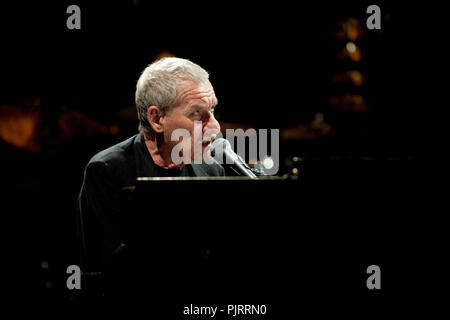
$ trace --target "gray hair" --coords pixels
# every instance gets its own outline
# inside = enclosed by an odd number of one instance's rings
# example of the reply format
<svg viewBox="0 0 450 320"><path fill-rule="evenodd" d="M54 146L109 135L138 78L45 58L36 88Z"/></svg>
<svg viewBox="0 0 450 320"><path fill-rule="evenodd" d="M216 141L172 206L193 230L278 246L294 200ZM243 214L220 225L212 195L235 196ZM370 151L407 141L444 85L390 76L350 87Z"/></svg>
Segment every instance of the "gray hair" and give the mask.
<svg viewBox="0 0 450 320"><path fill-rule="evenodd" d="M170 112L171 108L177 101L177 85L184 80L191 80L200 83L208 82L209 76L208 72L196 64L188 60L179 58L170 57L160 59L146 67L142 73L137 83L135 97L137 111L139 122L139 130L144 136L149 134L152 130L147 117L148 108L153 105L159 108L163 114Z"/></svg>

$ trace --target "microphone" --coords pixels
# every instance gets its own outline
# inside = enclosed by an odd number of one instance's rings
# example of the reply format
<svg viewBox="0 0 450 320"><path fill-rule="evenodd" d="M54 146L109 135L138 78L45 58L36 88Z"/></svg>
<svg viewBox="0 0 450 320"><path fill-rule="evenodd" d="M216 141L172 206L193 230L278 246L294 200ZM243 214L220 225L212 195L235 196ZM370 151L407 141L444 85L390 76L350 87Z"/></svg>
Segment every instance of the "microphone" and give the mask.
<svg viewBox="0 0 450 320"><path fill-rule="evenodd" d="M215 139L212 144L211 151L211 156L215 158L219 157L222 161L224 154L225 156L225 164L229 164L232 168L236 172L241 175L249 177L253 179L257 179L257 176L253 173L251 169L243 159L239 155L235 153L230 144L229 141L223 138ZM221 161L218 162L221 163Z"/></svg>

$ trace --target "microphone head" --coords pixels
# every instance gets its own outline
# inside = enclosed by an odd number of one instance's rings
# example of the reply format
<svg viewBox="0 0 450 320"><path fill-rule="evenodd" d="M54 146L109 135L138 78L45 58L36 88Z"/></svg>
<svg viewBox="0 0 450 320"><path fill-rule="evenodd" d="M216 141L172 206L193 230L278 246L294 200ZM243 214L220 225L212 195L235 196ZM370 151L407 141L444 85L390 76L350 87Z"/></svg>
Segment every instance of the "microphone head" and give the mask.
<svg viewBox="0 0 450 320"><path fill-rule="evenodd" d="M227 149L231 149L231 145L229 141L223 138L219 138L214 140L211 147L211 151L210 151L212 156L215 157L216 153L220 154L219 155L223 153L223 150Z"/></svg>

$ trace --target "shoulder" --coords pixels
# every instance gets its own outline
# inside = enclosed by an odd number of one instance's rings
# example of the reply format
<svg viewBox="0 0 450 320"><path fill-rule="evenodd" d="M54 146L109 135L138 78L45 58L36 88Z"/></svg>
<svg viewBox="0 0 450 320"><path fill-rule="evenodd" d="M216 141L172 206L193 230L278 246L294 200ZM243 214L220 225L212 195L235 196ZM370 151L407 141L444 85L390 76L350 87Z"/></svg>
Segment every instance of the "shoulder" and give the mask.
<svg viewBox="0 0 450 320"><path fill-rule="evenodd" d="M101 151L96 154L90 159L89 163L102 162L106 163L110 165L115 165L113 164L126 161L133 154L133 144L136 137L137 136L133 136L104 150Z"/></svg>
<svg viewBox="0 0 450 320"><path fill-rule="evenodd" d="M116 144L94 155L89 161L86 167L86 173L110 174L115 176L118 180L122 180L128 176L132 175L135 170L135 156L133 147L137 134L135 136Z"/></svg>

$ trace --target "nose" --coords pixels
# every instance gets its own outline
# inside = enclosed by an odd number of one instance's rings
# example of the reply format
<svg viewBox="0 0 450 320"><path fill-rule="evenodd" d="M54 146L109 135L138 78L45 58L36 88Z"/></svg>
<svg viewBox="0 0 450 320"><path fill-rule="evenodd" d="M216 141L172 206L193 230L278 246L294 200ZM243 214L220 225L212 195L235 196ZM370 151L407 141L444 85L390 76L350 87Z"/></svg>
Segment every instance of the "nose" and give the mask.
<svg viewBox="0 0 450 320"><path fill-rule="evenodd" d="M208 117L203 123L203 133L204 133L209 130L210 130L215 133L221 132L220 131L220 125L216 119L215 118L213 113L209 111L208 112Z"/></svg>

